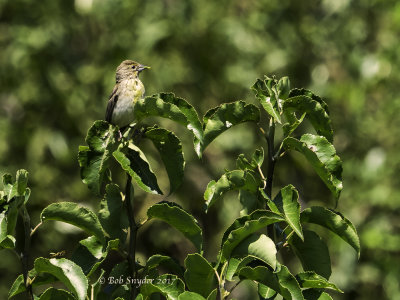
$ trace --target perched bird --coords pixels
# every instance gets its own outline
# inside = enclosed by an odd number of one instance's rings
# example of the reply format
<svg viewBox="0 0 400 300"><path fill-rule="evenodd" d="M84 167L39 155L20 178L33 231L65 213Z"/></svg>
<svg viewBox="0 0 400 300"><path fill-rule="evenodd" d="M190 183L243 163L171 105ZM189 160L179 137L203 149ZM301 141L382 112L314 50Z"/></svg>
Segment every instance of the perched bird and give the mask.
<svg viewBox="0 0 400 300"><path fill-rule="evenodd" d="M105 120L110 123L116 125L120 128L122 128L128 125L134 121L134 106L137 101L138 100L144 97L145 89L143 84L139 78L139 74L142 70L150 68L141 64L131 60L125 60L117 67L116 74L116 84L109 98L105 116Z"/></svg>

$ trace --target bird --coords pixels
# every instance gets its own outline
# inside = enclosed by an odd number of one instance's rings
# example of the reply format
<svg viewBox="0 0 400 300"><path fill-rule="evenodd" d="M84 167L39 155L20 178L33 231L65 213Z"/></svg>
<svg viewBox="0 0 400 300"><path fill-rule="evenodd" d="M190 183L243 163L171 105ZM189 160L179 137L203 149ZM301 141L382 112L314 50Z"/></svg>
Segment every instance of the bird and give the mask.
<svg viewBox="0 0 400 300"><path fill-rule="evenodd" d="M116 83L110 96L108 102L105 116L105 120L110 123L118 126L121 131L124 128L134 121L134 107L136 102L144 97L145 91L144 85L139 78L139 73L144 70L151 68L141 64L132 60L125 60L116 68Z"/></svg>

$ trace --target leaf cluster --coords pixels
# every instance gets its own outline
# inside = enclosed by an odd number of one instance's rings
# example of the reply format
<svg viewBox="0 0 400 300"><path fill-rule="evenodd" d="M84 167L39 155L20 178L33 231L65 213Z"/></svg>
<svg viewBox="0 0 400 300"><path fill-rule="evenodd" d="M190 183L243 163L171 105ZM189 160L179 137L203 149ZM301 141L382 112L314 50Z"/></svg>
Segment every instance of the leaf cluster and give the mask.
<svg viewBox="0 0 400 300"><path fill-rule="evenodd" d="M52 203L41 212L40 224L50 221L61 221L80 228L88 234L68 258L36 258L31 271L27 270L16 279L8 294L10 298L24 291L33 297L33 290L42 285L61 282L66 289L49 288L39 295L38 299L92 299L158 299L160 295L168 299L227 299L237 285L246 280L257 282L259 299L273 299L279 294L285 299L332 299L325 290L342 291L329 280L332 272L329 250L323 239L308 224L316 224L335 234L360 253L360 244L356 230L350 221L337 211L323 206L302 207L296 187L290 184L278 189L277 195L271 195L275 163L291 151L298 151L313 168L337 201L342 189L342 163L332 143L333 133L327 105L320 97L305 89L291 89L289 78L266 77L257 80L252 87L260 107L241 101L223 104L209 110L201 120L193 107L186 101L170 93L161 93L139 100L134 108L137 123L151 116L166 118L186 127L193 137L193 149L200 159L208 145L233 126L248 122L258 128L267 144L267 149L257 148L249 159L243 153L238 156L235 170L227 170L217 179L209 182L204 193L204 214L230 191L236 191L242 208L240 215L224 232L216 261L210 262L205 257L203 228L194 216L178 204L163 200L149 207L145 221L135 221L135 201L132 197L132 184L148 193L162 195L157 179L141 146L142 139L149 139L159 152L170 182L169 194L175 192L183 182L185 163L181 141L173 132L157 126L143 128L134 123L122 134L117 127L103 121L96 121L89 130L86 139L87 146L80 146L78 156L82 180L92 192L100 197L100 208L97 212L72 202ZM143 265L135 260L136 235L142 226L153 219L157 219L175 228L196 247L196 252L187 255L182 267L173 257L157 254L149 257ZM27 171L19 170L15 182L9 174L3 177L4 189L0 195L0 244L2 248L15 248L14 233L17 213L21 210L30 237L36 230L31 231L25 206L30 194L27 184ZM277 253L287 248L300 260L303 270L294 275ZM124 191L113 181L112 163L129 177ZM102 265L111 252L116 252L122 259L106 276ZM297 136L297 127L307 119L315 131ZM283 137L280 142L275 141L275 126L282 126ZM262 124L261 113L268 115L268 124ZM117 285L104 279L117 279Z"/></svg>

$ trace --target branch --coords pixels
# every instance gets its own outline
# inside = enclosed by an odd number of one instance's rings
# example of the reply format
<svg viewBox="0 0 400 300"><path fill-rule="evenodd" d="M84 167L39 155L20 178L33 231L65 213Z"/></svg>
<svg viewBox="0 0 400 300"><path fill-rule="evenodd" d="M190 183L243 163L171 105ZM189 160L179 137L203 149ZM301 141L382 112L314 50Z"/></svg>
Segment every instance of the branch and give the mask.
<svg viewBox="0 0 400 300"><path fill-rule="evenodd" d="M276 160L274 156L275 155L274 150L275 127L275 124L273 118L271 118L269 127L268 134L266 138L268 145L268 151L267 155L268 163L267 176L267 180L265 190L266 193L269 198L272 199L272 191L273 177Z"/></svg>
<svg viewBox="0 0 400 300"><path fill-rule="evenodd" d="M21 254L21 260L23 271L24 282L28 296L28 299L32 300L34 299L33 294L32 287L28 276L29 266L29 255L30 249L31 235L30 218L25 205L23 205L22 212L22 216L24 228L24 238L25 236L24 244L24 248L22 253Z"/></svg>
<svg viewBox="0 0 400 300"><path fill-rule="evenodd" d="M127 256L130 272L132 279L136 279L136 265L135 261L136 251L136 245L137 231L138 227L134 219L134 207L131 201L131 187L132 185L131 180L131 176L128 174L125 193L125 202L127 210L128 218L129 222L130 232L128 256ZM131 300L135 299L136 295L136 288L133 284L131 291Z"/></svg>

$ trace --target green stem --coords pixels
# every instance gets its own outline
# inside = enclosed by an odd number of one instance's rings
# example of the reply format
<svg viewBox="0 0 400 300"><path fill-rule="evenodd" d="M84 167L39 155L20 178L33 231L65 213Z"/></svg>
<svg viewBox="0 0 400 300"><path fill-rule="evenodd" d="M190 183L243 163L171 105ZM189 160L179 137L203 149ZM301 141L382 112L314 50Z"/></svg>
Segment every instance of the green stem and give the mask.
<svg viewBox="0 0 400 300"><path fill-rule="evenodd" d="M21 260L23 271L24 282L28 296L28 299L32 300L34 299L33 294L32 287L30 283L28 274L29 268L29 256L31 239L31 235L30 218L25 206L24 204L22 210L22 214L24 229L24 248L22 253L21 254Z"/></svg>
<svg viewBox="0 0 400 300"><path fill-rule="evenodd" d="M132 184L130 175L128 175L127 180L125 194L125 202L127 210L128 218L129 222L130 232L128 256L127 256L130 272L132 279L136 279L136 265L135 261L136 251L136 245L137 231L138 227L134 219L134 207L131 201L131 188ZM131 291L131 299L135 299L136 295L136 288L133 284Z"/></svg>

